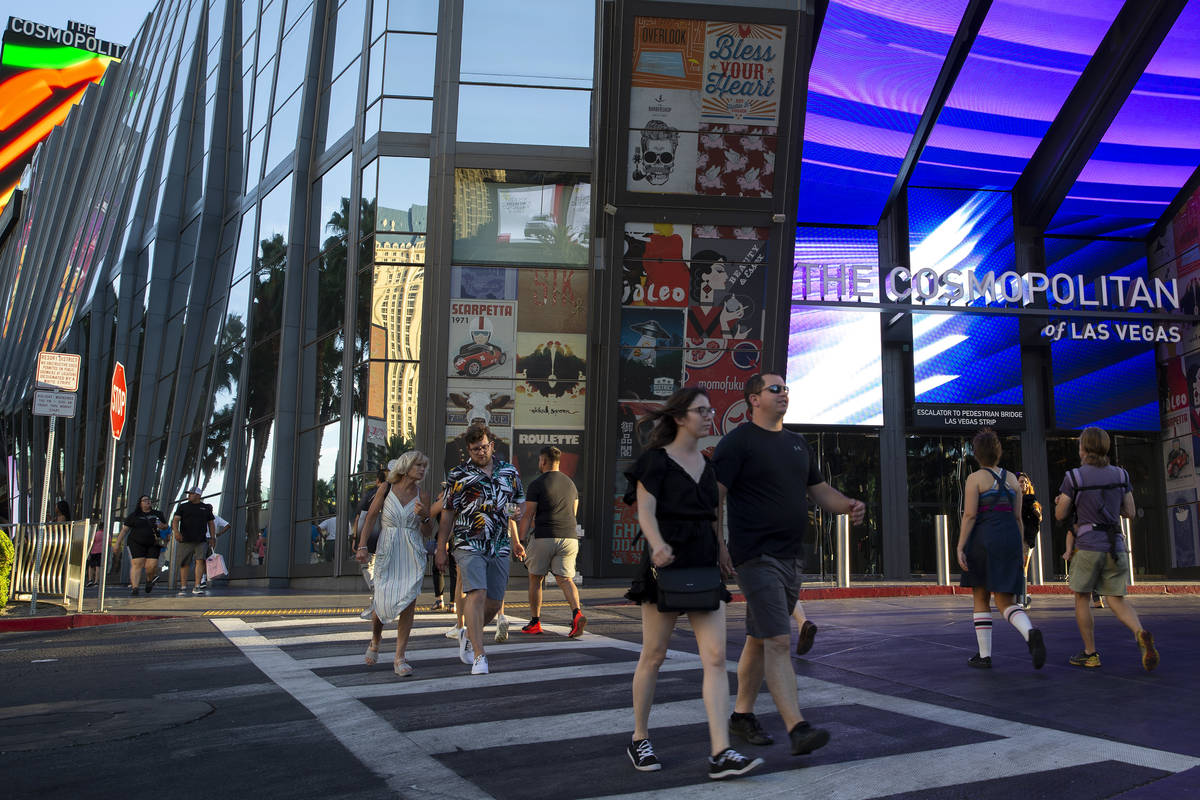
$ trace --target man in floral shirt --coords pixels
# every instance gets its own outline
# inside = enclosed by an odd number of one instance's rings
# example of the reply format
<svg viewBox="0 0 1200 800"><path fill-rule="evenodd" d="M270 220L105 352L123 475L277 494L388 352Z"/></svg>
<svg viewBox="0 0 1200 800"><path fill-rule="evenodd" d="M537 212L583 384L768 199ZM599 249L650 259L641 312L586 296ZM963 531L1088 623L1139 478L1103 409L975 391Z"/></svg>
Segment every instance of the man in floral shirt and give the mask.
<svg viewBox="0 0 1200 800"><path fill-rule="evenodd" d="M520 559L524 557L524 549L510 520L523 512L524 490L515 465L494 456L495 437L484 423L473 423L464 435L470 459L448 473L434 563L440 569L446 569L450 548L461 573L465 600L464 615L466 626L458 635L460 660L472 666L471 674L488 674L488 663L483 646L482 630L496 615L503 601L509 578L510 552Z"/></svg>

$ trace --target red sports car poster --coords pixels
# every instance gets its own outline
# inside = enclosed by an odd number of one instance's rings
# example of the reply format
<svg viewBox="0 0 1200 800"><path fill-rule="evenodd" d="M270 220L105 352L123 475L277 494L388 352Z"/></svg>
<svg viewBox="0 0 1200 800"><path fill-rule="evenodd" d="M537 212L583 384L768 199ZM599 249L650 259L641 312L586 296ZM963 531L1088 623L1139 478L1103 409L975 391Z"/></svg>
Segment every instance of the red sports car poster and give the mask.
<svg viewBox="0 0 1200 800"><path fill-rule="evenodd" d="M516 302L470 299L455 299L450 302L449 329L449 377L479 377L514 378L516 338L515 334Z"/></svg>

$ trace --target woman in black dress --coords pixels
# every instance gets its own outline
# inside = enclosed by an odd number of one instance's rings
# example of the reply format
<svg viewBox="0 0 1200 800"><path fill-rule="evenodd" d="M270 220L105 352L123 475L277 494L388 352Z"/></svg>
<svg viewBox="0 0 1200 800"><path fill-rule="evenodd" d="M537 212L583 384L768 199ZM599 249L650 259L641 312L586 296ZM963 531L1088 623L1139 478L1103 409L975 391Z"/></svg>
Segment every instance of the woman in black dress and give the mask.
<svg viewBox="0 0 1200 800"><path fill-rule="evenodd" d="M160 510L153 508L149 496L142 495L137 505L124 520L124 524L116 540L112 545L115 557L119 555L127 537L131 556L130 583L132 597L139 594L142 575L146 575L146 594L150 593L158 577L157 564L161 547L160 531L168 527L165 518Z"/></svg>
<svg viewBox="0 0 1200 800"><path fill-rule="evenodd" d="M699 448L699 440L709 434L715 410L701 389L687 388L675 392L661 409L654 411L655 423L647 447L629 475L631 492L626 495L627 502L636 497L639 523L646 545L641 571L625 596L641 606L643 646L632 684L635 727L627 752L636 769L643 771L657 770L662 767L649 741L648 724L659 669L665 657L679 612L660 612L657 607L657 585L652 568L719 566L727 577L732 571L731 561L717 527L718 487L714 469ZM719 779L745 774L763 763L761 758L751 760L730 748L728 735L729 689L726 667L725 605L732 597L722 589L724 596L718 610L686 612L696 638L703 669L703 698L707 716L712 756L708 760L709 778Z"/></svg>
<svg viewBox="0 0 1200 800"><path fill-rule="evenodd" d="M1006 620L1015 627L1026 642L1036 670L1044 665L1046 652L1041 631L1033 627L1024 609L1014 599L1025 589L1022 569L1022 493L1015 475L997 467L1002 451L999 437L992 430L984 430L975 436L971 445L981 468L969 475L964 488L964 508L957 551L958 562L962 570L961 585L973 589L974 612L972 617L979 651L968 660L968 665L975 668L991 669L992 622L991 598L994 593L997 604Z"/></svg>

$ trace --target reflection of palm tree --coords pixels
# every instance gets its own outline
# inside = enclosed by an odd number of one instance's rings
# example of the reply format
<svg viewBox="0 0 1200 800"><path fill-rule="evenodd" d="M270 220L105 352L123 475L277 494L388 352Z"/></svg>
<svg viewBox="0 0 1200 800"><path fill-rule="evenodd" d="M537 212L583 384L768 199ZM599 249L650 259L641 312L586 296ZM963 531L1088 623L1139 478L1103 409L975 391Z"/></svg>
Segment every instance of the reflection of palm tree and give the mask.
<svg viewBox="0 0 1200 800"><path fill-rule="evenodd" d="M282 303L287 243L282 234L276 232L271 238L260 241L260 254L253 278L254 303L251 318L250 345L264 348L264 343L273 339L278 358L278 335L282 322ZM276 390L277 364L268 368L252 359L246 382L246 404L245 419L249 421L250 433L253 443L248 466L246 504L254 504L262 501L262 477L263 463L270 441Z"/></svg>
<svg viewBox="0 0 1200 800"><path fill-rule="evenodd" d="M236 399L234 388L240 375L243 358L245 328L241 314L228 314L223 328L215 364L213 395L210 402L223 391L230 398L226 404L210 413L211 422L206 431L200 467L202 485L207 486L214 473L227 458L232 424L232 416Z"/></svg>

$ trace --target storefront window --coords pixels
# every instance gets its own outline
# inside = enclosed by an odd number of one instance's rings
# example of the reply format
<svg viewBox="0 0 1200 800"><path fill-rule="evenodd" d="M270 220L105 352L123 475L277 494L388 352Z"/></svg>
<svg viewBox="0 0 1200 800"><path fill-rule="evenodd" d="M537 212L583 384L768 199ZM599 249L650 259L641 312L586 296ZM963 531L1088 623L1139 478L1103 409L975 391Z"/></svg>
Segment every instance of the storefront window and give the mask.
<svg viewBox="0 0 1200 800"><path fill-rule="evenodd" d="M589 178L585 175L498 169L458 169L456 173L454 258L456 263L583 265L589 262L591 203Z"/></svg>

